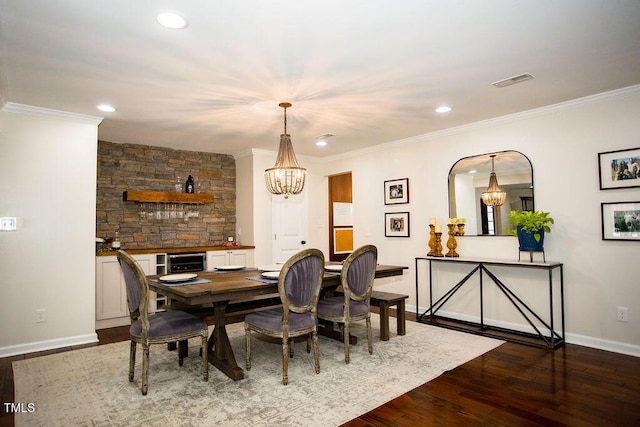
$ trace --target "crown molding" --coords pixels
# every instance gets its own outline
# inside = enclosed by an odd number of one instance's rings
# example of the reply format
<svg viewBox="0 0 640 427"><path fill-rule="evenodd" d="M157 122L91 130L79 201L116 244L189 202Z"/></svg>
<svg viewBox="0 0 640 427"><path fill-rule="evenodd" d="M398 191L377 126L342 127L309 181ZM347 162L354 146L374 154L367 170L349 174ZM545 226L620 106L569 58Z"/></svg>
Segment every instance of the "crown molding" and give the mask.
<svg viewBox="0 0 640 427"><path fill-rule="evenodd" d="M321 162L330 162L387 150L419 142L422 142L446 136L467 133L472 131L496 126L525 119L559 112L575 108L582 105L594 103L613 98L634 94L640 91L640 85L635 85L624 88L601 93L521 112L450 128L377 145L332 156L321 158Z"/></svg>
<svg viewBox="0 0 640 427"><path fill-rule="evenodd" d="M103 117L87 115L45 108L10 102L8 102L2 107L1 111L6 112L10 112L29 115L46 118L50 118L77 122L81 122L98 125L102 122Z"/></svg>

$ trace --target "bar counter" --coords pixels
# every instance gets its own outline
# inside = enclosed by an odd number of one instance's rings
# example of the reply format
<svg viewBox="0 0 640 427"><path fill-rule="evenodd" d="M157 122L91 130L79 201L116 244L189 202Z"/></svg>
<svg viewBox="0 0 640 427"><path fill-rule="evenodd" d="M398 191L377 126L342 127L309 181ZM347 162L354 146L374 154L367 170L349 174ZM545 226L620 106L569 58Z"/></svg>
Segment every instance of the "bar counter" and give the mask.
<svg viewBox="0 0 640 427"><path fill-rule="evenodd" d="M209 246L187 247L150 248L138 249L132 249L124 247L122 249L131 255L138 254L172 253L170 254L181 253L203 252L212 251L238 250L249 249L255 249L255 246L239 245L237 246ZM109 250L111 251L97 251L95 256L114 256L116 255L115 251Z"/></svg>

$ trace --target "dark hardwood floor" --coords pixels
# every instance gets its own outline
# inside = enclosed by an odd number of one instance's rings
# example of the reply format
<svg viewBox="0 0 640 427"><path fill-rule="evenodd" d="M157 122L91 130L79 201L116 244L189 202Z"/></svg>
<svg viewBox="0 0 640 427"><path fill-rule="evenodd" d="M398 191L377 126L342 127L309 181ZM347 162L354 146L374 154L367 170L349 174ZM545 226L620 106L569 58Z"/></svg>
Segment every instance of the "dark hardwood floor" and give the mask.
<svg viewBox="0 0 640 427"><path fill-rule="evenodd" d="M349 427L372 426L444 426L459 425L530 426L640 426L640 358L613 353L570 344L554 351L511 343L507 343L345 424ZM0 359L0 382L3 386L1 426L14 426L13 415L7 414L4 403L15 401L11 361L75 349L67 348ZM99 345L128 340L128 326L98 331Z"/></svg>

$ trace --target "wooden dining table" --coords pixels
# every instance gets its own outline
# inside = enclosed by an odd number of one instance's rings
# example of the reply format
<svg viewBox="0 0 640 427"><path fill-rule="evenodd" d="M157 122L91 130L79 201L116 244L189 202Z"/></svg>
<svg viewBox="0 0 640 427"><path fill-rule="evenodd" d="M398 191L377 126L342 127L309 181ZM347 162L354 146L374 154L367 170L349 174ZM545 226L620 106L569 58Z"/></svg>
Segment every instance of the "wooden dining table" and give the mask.
<svg viewBox="0 0 640 427"><path fill-rule="evenodd" d="M178 285L159 282L160 275L148 276L150 289L169 298L173 302L177 301L180 308L188 308L213 317L213 330L208 341L208 359L210 363L234 380L244 379L244 370L238 366L227 332L226 325L241 320L245 313L273 306L279 298L277 280L264 280L259 269L243 269L236 271L209 271L197 273L198 279L208 280L210 282ZM375 277L380 278L402 275L404 270L409 268L404 266L377 265ZM323 290L330 292L340 286L340 273L325 271L322 283Z"/></svg>

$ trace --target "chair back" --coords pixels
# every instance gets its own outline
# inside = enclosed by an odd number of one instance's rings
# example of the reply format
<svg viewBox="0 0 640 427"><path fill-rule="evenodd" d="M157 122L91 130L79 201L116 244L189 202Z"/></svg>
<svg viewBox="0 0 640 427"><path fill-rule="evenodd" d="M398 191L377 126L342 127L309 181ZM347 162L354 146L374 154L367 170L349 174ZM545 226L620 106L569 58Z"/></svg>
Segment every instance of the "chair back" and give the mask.
<svg viewBox="0 0 640 427"><path fill-rule="evenodd" d="M297 253L287 260L283 266L280 273L278 283L278 288L283 305L283 309L285 313L289 310L298 313L302 313L311 311L315 312L318 300L324 272L324 255L319 249L307 249Z"/></svg>
<svg viewBox="0 0 640 427"><path fill-rule="evenodd" d="M377 258L377 248L372 245L365 245L352 252L345 261L343 265L341 277L341 283L345 291L345 295L349 294L350 299L369 302L376 270Z"/></svg>
<svg viewBox="0 0 640 427"><path fill-rule="evenodd" d="M126 286L128 306L132 323L140 317L143 325L143 331L148 331L148 302L149 288L146 276L139 264L129 254L122 250L119 250L115 252L123 274Z"/></svg>

